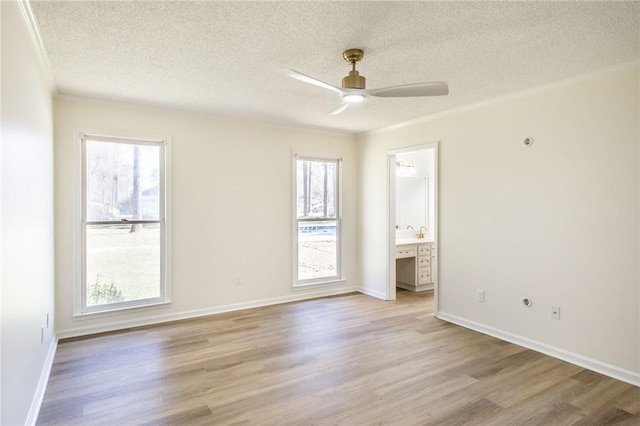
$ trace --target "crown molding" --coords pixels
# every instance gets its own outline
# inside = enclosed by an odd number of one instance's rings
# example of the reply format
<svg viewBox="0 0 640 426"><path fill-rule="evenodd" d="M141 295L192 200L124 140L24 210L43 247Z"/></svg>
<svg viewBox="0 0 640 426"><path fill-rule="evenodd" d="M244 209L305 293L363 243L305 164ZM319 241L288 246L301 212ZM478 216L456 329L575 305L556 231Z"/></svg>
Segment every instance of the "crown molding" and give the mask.
<svg viewBox="0 0 640 426"><path fill-rule="evenodd" d="M18 0L17 3L22 14L27 28L38 53L39 59L45 74L45 78L50 91L53 95L57 94L57 87L48 55L47 55L39 28L36 17L33 13L29 0Z"/></svg>
<svg viewBox="0 0 640 426"><path fill-rule="evenodd" d="M365 132L359 134L358 137L365 137L414 126L443 118L448 117L498 104L515 99L520 99L532 95L569 86L573 84L596 79L630 70L637 70L640 72L640 60L632 60L604 68L579 74L536 86L470 104L457 107L386 127Z"/></svg>

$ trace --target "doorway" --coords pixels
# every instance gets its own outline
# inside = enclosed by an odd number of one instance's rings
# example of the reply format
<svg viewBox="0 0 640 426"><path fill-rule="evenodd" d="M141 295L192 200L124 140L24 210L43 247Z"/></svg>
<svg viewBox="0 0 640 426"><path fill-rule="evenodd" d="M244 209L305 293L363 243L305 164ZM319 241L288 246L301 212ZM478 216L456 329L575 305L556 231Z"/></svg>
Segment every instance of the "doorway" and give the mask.
<svg viewBox="0 0 640 426"><path fill-rule="evenodd" d="M438 143L435 142L388 152L388 206L389 210L388 235L388 259L389 263L386 300L396 300L397 268L396 262L400 262L401 275L407 275L407 269L415 268L415 291L421 291L431 286L418 285L418 281L429 273L434 294L434 312L438 312L438 156ZM432 252L428 269L424 267L420 253L427 246Z"/></svg>

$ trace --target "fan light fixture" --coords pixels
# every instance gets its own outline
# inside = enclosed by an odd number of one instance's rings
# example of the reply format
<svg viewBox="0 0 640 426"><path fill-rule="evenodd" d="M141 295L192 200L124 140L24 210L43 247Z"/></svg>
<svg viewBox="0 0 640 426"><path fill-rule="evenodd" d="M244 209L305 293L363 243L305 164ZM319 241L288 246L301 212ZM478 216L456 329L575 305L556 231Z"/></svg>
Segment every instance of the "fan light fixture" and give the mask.
<svg viewBox="0 0 640 426"><path fill-rule="evenodd" d="M363 95L357 94L349 94L342 97L345 102L352 103L356 103L361 102L363 101L365 97Z"/></svg>

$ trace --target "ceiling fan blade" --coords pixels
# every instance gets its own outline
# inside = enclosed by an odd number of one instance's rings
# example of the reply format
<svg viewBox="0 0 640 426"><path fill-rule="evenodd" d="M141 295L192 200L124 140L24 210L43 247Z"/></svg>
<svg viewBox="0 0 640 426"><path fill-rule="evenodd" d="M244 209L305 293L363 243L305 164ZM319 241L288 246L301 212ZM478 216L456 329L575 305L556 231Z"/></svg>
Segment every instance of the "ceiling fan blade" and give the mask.
<svg viewBox="0 0 640 426"><path fill-rule="evenodd" d="M449 91L448 86L446 82L429 82L427 83L422 83L402 85L377 89L373 89L367 92L369 95L379 97L409 97L432 96L439 96L448 95Z"/></svg>
<svg viewBox="0 0 640 426"><path fill-rule="evenodd" d="M342 103L332 111L328 114L332 115L336 115L339 114L345 110L349 105L349 103L345 102Z"/></svg>
<svg viewBox="0 0 640 426"><path fill-rule="evenodd" d="M289 76L303 82L324 88L338 93L342 93L342 90L336 87L329 84L303 74L291 69L286 70L286 72Z"/></svg>

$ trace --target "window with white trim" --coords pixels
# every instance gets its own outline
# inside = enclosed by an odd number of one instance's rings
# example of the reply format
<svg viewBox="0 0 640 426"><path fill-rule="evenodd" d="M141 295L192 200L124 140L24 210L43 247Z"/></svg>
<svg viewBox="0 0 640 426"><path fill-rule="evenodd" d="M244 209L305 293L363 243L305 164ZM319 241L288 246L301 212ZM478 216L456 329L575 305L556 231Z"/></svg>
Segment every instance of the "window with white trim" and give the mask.
<svg viewBox="0 0 640 426"><path fill-rule="evenodd" d="M167 245L167 185L166 160L167 142L162 140L130 138L101 135L80 134L82 159L81 182L81 247L80 314L100 312L164 303L168 301Z"/></svg>
<svg viewBox="0 0 640 426"><path fill-rule="evenodd" d="M294 284L299 286L337 281L342 279L341 264L341 213L340 178L341 160L304 157L297 156L295 160L295 168L296 186L294 203L296 220L295 227L296 238L295 261L295 279Z"/></svg>

